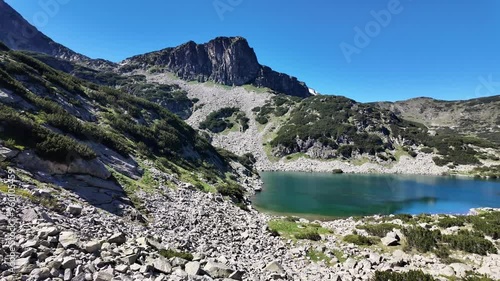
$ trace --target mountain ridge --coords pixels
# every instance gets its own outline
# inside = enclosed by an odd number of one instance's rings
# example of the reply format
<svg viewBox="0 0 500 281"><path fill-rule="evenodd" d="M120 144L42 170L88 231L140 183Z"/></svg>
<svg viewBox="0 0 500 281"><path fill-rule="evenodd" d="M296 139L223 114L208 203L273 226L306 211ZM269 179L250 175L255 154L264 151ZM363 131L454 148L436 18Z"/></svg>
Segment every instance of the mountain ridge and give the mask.
<svg viewBox="0 0 500 281"><path fill-rule="evenodd" d="M247 40L242 37L218 37L204 44L198 44L193 41L189 41L176 47L170 47L160 50L134 56L117 63L102 59L92 59L82 54L76 52L54 41L24 19L18 12L5 2L0 0L0 40L11 49L29 51L41 53L99 70L105 69L110 71L117 68L121 71L125 69L141 68L163 67L186 80L194 80L202 82L209 81L231 86L241 86L247 84L252 84L258 87L266 87L277 92L295 96L306 97L311 95L308 87L296 78L283 73L277 72L266 66L260 65L254 51L248 44ZM141 60L147 60L147 65L141 64Z"/></svg>
<svg viewBox="0 0 500 281"><path fill-rule="evenodd" d="M274 71L269 67L260 64L254 50L249 45L245 38L239 36L235 37L217 37L204 44L197 44L193 40L180 45L131 57L121 62L120 70L125 73L137 69L143 69L151 71L170 71L185 80L192 80L200 82L210 81L229 86L241 86L249 84L259 87L269 88L274 91L294 96L307 97L312 95L305 83L298 81L296 77Z"/></svg>

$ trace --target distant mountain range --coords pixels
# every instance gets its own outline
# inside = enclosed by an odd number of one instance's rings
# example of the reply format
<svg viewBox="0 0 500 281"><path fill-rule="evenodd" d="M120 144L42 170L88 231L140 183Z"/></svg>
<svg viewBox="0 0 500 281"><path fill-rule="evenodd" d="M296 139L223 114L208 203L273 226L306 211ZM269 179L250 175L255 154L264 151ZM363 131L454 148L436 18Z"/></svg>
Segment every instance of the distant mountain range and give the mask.
<svg viewBox="0 0 500 281"><path fill-rule="evenodd" d="M428 98L418 98L391 103L387 102L377 103L382 108L387 109L392 111L406 119L424 124L431 129L448 128L451 130L464 134L472 134L500 144L500 96L492 96L461 101L445 101Z"/></svg>

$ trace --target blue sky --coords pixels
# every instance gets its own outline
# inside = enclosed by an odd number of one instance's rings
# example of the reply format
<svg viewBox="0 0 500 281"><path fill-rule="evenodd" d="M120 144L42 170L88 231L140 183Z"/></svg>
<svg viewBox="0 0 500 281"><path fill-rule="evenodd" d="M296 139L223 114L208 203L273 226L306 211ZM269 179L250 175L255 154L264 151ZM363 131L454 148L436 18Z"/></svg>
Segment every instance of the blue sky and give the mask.
<svg viewBox="0 0 500 281"><path fill-rule="evenodd" d="M323 94L341 94L359 101L399 100L423 96L449 100L474 98L480 96L500 94L500 1L492 0L284 0L148 0L141 1L94 0L5 0L29 21L54 40L90 57L118 61L134 55L181 44L190 40L201 43L218 36L244 36L255 50L261 64L297 77ZM44 3L57 4L58 9L48 9Z"/></svg>

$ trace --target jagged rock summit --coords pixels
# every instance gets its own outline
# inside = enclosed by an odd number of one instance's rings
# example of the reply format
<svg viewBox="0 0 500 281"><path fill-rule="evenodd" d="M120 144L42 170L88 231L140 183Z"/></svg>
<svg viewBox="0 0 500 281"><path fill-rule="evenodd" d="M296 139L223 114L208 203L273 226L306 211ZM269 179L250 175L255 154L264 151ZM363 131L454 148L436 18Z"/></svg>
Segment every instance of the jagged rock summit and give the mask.
<svg viewBox="0 0 500 281"><path fill-rule="evenodd" d="M201 82L211 81L222 84L233 86L239 86L250 84L259 87L266 87L277 92L295 96L306 97L311 95L307 86L296 78L273 70L260 64L254 51L249 45L246 39L242 37L218 37L205 44L198 44L192 41L174 48L168 48L158 51L132 57L122 62L122 70L127 71L138 69L162 68L167 71L172 72L181 78L187 80L195 80Z"/></svg>
<svg viewBox="0 0 500 281"><path fill-rule="evenodd" d="M305 83L299 81L295 78L286 74L277 72L266 66L260 64L254 51L243 37L218 37L205 44L198 44L192 41L173 48L168 48L158 51L132 57L122 62L120 70L126 72L138 69L150 69L155 67L174 73L182 79L203 82L210 81L231 86L240 86L249 84L259 87L268 88L276 92L301 97L307 97L312 95ZM61 59L81 64L94 69L106 69L112 71L116 69L117 65L111 62L100 59L92 59L76 52L54 41L40 31L26 20L15 10L4 1L0 0L0 41L13 50L22 50L46 54Z"/></svg>

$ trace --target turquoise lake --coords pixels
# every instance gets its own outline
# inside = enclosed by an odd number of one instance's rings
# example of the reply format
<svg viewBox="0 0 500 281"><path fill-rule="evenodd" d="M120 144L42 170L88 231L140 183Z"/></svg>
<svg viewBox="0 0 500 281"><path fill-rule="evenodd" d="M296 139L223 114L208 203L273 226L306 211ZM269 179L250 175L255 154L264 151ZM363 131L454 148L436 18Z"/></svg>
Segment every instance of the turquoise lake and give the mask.
<svg viewBox="0 0 500 281"><path fill-rule="evenodd" d="M265 172L261 174L264 184L264 190L256 195L253 199L254 206L261 211L280 214L300 215L306 217L321 218L342 217L381 214L396 214L400 213L413 214L429 213L434 214L466 214L471 208L484 207L500 207L500 181L491 181L452 177L413 176L391 175L355 175L345 174L337 175L321 173Z"/></svg>

